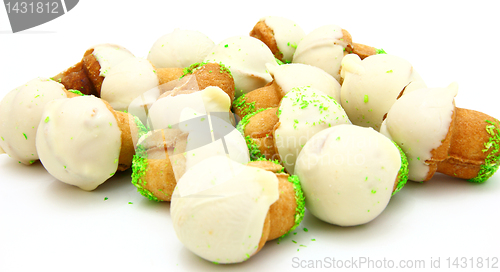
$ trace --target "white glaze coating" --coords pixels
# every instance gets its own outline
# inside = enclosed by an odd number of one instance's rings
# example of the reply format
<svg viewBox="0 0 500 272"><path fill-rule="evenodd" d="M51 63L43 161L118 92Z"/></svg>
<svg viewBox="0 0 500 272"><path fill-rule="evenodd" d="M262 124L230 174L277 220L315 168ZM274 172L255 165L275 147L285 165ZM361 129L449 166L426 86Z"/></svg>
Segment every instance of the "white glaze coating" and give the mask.
<svg viewBox="0 0 500 272"><path fill-rule="evenodd" d="M392 107L382 125L381 132L396 142L407 155L409 166L409 179L415 181L422 181L426 178L429 171L429 166L424 162L432 158L431 151L439 147L447 135L452 120L452 116L454 109L454 98L459 90L457 84L452 84L446 88L430 88L416 90L408 94L402 96Z"/></svg>
<svg viewBox="0 0 500 272"><path fill-rule="evenodd" d="M261 19L261 21L263 20L268 27L273 30L274 36L279 50L283 55L283 61L291 62L294 54L299 43L305 35L305 33L300 26L299 26L293 21L286 18L275 16L268 16Z"/></svg>
<svg viewBox="0 0 500 272"><path fill-rule="evenodd" d="M58 99L47 103L37 132L36 143L41 162L50 174L62 182L77 186L84 190L93 190L112 176L117 170L121 146L121 131L114 115L107 107L103 101L93 96L83 96L69 99Z"/></svg>
<svg viewBox="0 0 500 272"><path fill-rule="evenodd" d="M105 100L116 110L120 111L127 110L130 103L145 92L158 86L159 82L156 71L149 61L144 59L133 57L135 58L129 58L116 65L109 71L102 84L101 91L101 98Z"/></svg>
<svg viewBox="0 0 500 272"><path fill-rule="evenodd" d="M274 132L275 148L276 146L283 164L288 172L293 175L296 160L302 148L310 138L320 131L333 126L341 124L351 124L345 112L337 101L315 89L307 87L292 89L282 100L278 113L280 125Z"/></svg>
<svg viewBox="0 0 500 272"><path fill-rule="evenodd" d="M3 151L16 160L27 165L38 159L35 143L36 133L42 114L44 107L49 101L67 97L64 86L50 79L36 78L17 88L11 91L4 97L0 103L0 146Z"/></svg>
<svg viewBox="0 0 500 272"><path fill-rule="evenodd" d="M340 92L341 86L337 80L320 68L314 66L296 63L298 64L288 64L277 66L269 66L268 70L285 95L294 88L307 86L318 90L330 96L340 103Z"/></svg>
<svg viewBox="0 0 500 272"><path fill-rule="evenodd" d="M279 198L278 180L275 174L258 168L246 166L231 160L223 156L217 156L205 160L188 170L177 184L173 194L170 210L174 228L178 238L187 248L199 256L210 261L220 263L236 263L244 261L256 252L262 233L265 219L271 204Z"/></svg>
<svg viewBox="0 0 500 272"><path fill-rule="evenodd" d="M189 133L187 141L186 151L184 155L186 160L186 171L196 164L207 158L215 156L227 156L231 159L242 164L247 164L250 160L249 153L245 139L241 133L231 124L215 115L208 115L196 114L202 118L193 120L193 123L185 120L193 116L194 111L190 108L185 108L181 114L181 120L185 125L180 127L181 130Z"/></svg>
<svg viewBox="0 0 500 272"><path fill-rule="evenodd" d="M293 57L293 62L306 64L318 67L322 69L332 76L338 81L340 81L340 67L341 63L347 43L341 40L343 37L342 28L336 25L325 25L314 30L305 36L302 41L298 45L296 51Z"/></svg>
<svg viewBox="0 0 500 272"><path fill-rule="evenodd" d="M420 77L416 72L408 61L394 55L382 54L370 56L362 60L356 54L350 54L345 56L342 62L342 76L344 79L341 90L341 103L353 124L366 127L371 127L379 131L384 116L392 106L402 91L405 90L403 95L409 93L414 90L427 87Z"/></svg>
<svg viewBox="0 0 500 272"><path fill-rule="evenodd" d="M130 51L123 47L118 45L110 44L100 44L93 47L93 51L92 53L96 59L99 63L100 67L100 76L104 77L109 73L110 69L124 60L134 57L134 56Z"/></svg>
<svg viewBox="0 0 500 272"><path fill-rule="evenodd" d="M273 65L278 65L270 49L262 42L255 38L247 36L235 36L227 39L218 44L208 56L203 61L215 63L222 63L230 70L235 82L235 97L239 97L243 94L264 86L273 80L266 67L266 63Z"/></svg>
<svg viewBox="0 0 500 272"><path fill-rule="evenodd" d="M185 68L195 63L202 62L204 58L208 55L215 45L213 41L205 35L198 31L179 29L175 29L174 31L159 38L153 45L148 55L148 59L157 69L162 68Z"/></svg>
<svg viewBox="0 0 500 272"><path fill-rule="evenodd" d="M371 128L364 128L353 125L340 125L319 132L307 142L298 158L295 173L299 177L306 200L305 204L308 211L318 218L329 223L342 226L352 226L366 223L377 217L386 207L391 197L393 189L401 164L401 157L398 149L389 139Z"/></svg>
<svg viewBox="0 0 500 272"><path fill-rule="evenodd" d="M203 90L189 94L182 94L174 96L169 96L161 98L154 103L149 110L149 118L150 124L153 129L158 129L167 128L177 124L181 121L185 121L189 118L184 115L185 120L180 120L181 115L183 108L189 108L193 109L192 119L201 115L205 115L209 112L216 112L221 113L230 111L231 103L229 96L224 91L218 87L210 86Z"/></svg>

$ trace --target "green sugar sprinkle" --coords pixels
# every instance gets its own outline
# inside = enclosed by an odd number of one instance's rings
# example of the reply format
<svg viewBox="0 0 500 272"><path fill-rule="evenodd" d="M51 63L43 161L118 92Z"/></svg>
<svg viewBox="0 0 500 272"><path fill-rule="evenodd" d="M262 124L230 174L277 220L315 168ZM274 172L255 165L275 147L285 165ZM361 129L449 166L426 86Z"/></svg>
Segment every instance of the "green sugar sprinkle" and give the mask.
<svg viewBox="0 0 500 272"><path fill-rule="evenodd" d="M311 239L311 241L316 241L316 239Z"/></svg>
<svg viewBox="0 0 500 272"><path fill-rule="evenodd" d="M364 103L368 103L369 99L368 95L364 95Z"/></svg>
<svg viewBox="0 0 500 272"><path fill-rule="evenodd" d="M71 90L67 90L70 92L81 96L85 96L85 94L84 94L80 91L79 90L69 89Z"/></svg>
<svg viewBox="0 0 500 272"><path fill-rule="evenodd" d="M195 63L189 66L190 67L183 68L183 75L179 78L182 78L187 75L190 74L194 73L197 70L201 68L205 65L211 63L207 61L208 62ZM231 72L223 63L219 62L220 69L220 73L227 73L232 79L232 75Z"/></svg>
<svg viewBox="0 0 500 272"><path fill-rule="evenodd" d="M108 200L108 197L106 197L105 196L104 201Z"/></svg>
<svg viewBox="0 0 500 272"><path fill-rule="evenodd" d="M491 137L489 138L488 142L484 143L483 153L490 152L485 159L485 163L481 165L477 176L467 181L477 183L483 183L489 178L497 171L499 167L500 153L500 130L498 126L499 121L495 119L494 121L486 120L485 121L487 124L485 128L487 132Z"/></svg>
<svg viewBox="0 0 500 272"><path fill-rule="evenodd" d="M132 202L128 202L128 204L134 204Z"/></svg>
<svg viewBox="0 0 500 272"><path fill-rule="evenodd" d="M245 115L253 113L256 111L255 106L255 101L248 103L246 102L246 98L245 94L242 94L241 96L234 100L232 106L234 110L240 110L241 114L241 115L245 116Z"/></svg>
<svg viewBox="0 0 500 272"><path fill-rule="evenodd" d="M387 73L393 73L393 70L389 70L387 71L385 72Z"/></svg>
<svg viewBox="0 0 500 272"><path fill-rule="evenodd" d="M295 175L292 175L288 177L288 181L292 183L295 193L295 198L297 206L296 208L295 219L295 223L293 227L286 233L279 238L283 238L285 236L289 233L296 229L303 219L304 218L305 208L305 198L301 187L299 178ZM306 228L304 228L304 231L306 231Z"/></svg>
<svg viewBox="0 0 500 272"><path fill-rule="evenodd" d="M161 202L153 193L143 187L147 184L144 178L146 173L148 164L147 153L145 147L142 145L137 145L136 149L136 153L133 157L132 166L132 178L131 182L137 189L140 194L153 201ZM138 128L138 139L147 133L148 133L148 129L144 126L138 117L134 116L134 121Z"/></svg>
<svg viewBox="0 0 500 272"><path fill-rule="evenodd" d="M380 48L382 49L376 49L376 54L387 54L384 49Z"/></svg>
<svg viewBox="0 0 500 272"><path fill-rule="evenodd" d="M44 121L46 123L50 122L49 121L49 116L47 116Z"/></svg>
<svg viewBox="0 0 500 272"><path fill-rule="evenodd" d="M298 243L294 240L291 241L296 244Z"/></svg>
<svg viewBox="0 0 500 272"><path fill-rule="evenodd" d="M250 118L266 109L260 109L250 114L246 115L245 115L243 119L239 122L236 128L245 138L246 143L249 150L251 160L254 161L260 158L265 158L265 157L260 151L259 147L255 141L250 137L250 135L245 136L244 130L245 130L246 125L248 125Z"/></svg>
<svg viewBox="0 0 500 272"><path fill-rule="evenodd" d="M371 190L371 194L376 194L377 191L375 190Z"/></svg>
<svg viewBox="0 0 500 272"><path fill-rule="evenodd" d="M23 134L24 136L27 141L27 136L24 132Z"/></svg>
<svg viewBox="0 0 500 272"><path fill-rule="evenodd" d="M258 158L254 161L268 161L280 166L282 168L276 172L278 173L284 173L284 168L277 159L273 160L267 159L265 157L261 157L259 158Z"/></svg>
<svg viewBox="0 0 500 272"><path fill-rule="evenodd" d="M303 228L304 232L308 232L308 229L307 228Z"/></svg>
<svg viewBox="0 0 500 272"><path fill-rule="evenodd" d="M28 162L31 164L33 164L35 161L36 160L32 160Z"/></svg>
<svg viewBox="0 0 500 272"><path fill-rule="evenodd" d="M398 149L400 153L401 159L401 167L398 173L398 176L399 180L397 185L396 188L392 194L392 196L394 195L402 189L405 185L408 179L408 161L406 156L402 149L393 141L394 144Z"/></svg>

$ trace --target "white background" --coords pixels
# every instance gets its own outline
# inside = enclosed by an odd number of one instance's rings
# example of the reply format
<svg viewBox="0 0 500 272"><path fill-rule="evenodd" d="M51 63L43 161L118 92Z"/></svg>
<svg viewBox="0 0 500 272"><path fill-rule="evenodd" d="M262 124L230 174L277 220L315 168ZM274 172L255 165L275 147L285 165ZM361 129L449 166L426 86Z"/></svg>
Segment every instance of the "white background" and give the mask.
<svg viewBox="0 0 500 272"><path fill-rule="evenodd" d="M0 271L132 271L155 268L161 271L203 270L208 271L285 271L294 270L298 260L319 259L356 260L363 257L373 260L394 260L397 267L399 260L424 260L426 269L430 269L430 260L440 260L442 270L448 266L447 257L488 258L500 258L500 173L480 185L440 175L425 184L410 183L392 199L385 211L375 220L363 226L343 228L321 222L308 213L295 235L289 235L280 242L270 241L260 252L244 263L233 265L215 265L194 255L179 242L172 228L168 203L154 203L141 196L130 182L130 171L118 174L92 192L86 192L57 181L48 174L40 163L27 167L4 155L0 155ZM275 15L292 19L308 33L317 27L328 24L337 24L350 32L354 41L374 46L409 60L430 87L444 87L456 80L460 86L455 105L481 111L500 118L498 103L500 62L497 1L327 1L247 1L241 4L234 1L111 1L83 0L66 15L45 24L13 35L4 9L0 7L0 99L12 89L36 77L51 77L78 62L87 48L98 43L114 43L122 45L140 57L146 57L155 40L177 28L199 30L217 43L228 37L247 34L262 16Z"/></svg>

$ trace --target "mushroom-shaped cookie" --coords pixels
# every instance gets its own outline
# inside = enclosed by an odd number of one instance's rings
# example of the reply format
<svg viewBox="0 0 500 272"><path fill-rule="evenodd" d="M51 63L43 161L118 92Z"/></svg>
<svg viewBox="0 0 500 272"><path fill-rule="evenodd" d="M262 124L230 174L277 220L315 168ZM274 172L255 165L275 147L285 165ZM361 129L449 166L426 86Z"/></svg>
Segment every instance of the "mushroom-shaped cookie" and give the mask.
<svg viewBox="0 0 500 272"><path fill-rule="evenodd" d="M236 114L241 118L246 115L265 108L278 107L282 97L294 88L307 86L319 90L340 102L340 84L330 75L321 69L313 66L302 64L287 64L278 66L269 65L268 69L273 78L272 83L241 96L233 103L233 108Z"/></svg>
<svg viewBox="0 0 500 272"><path fill-rule="evenodd" d="M454 98L458 91L458 86L454 83L446 88L419 89L403 96L394 103L382 125L381 132L396 142L408 156L409 164L409 179L420 182L429 180L437 172L475 182L484 182L495 173L499 166L500 152L499 146L500 140L499 136L500 132L498 120L481 112L455 107Z"/></svg>
<svg viewBox="0 0 500 272"><path fill-rule="evenodd" d="M307 64L321 68L340 82L340 74L341 62L345 54L352 52L352 40L351 36L347 31L336 25L325 25L314 30L305 36L301 42L298 45L293 57L293 62Z"/></svg>
<svg viewBox="0 0 500 272"><path fill-rule="evenodd" d="M287 233L299 224L303 216L303 197L297 177L291 178L279 171L282 167L269 164L246 166L231 160L223 156L218 156L204 160L189 170L179 181L172 197L171 212L174 229L179 239L190 251L207 260L216 263L238 263L246 260L258 252L264 245L267 240L274 239Z"/></svg>
<svg viewBox="0 0 500 272"><path fill-rule="evenodd" d="M208 157L227 154L230 158L241 163L247 163L250 159L244 138L233 126L229 117L230 102L227 94L217 87L209 87L201 91L193 91L181 92L177 90L166 93L167 95L153 104L149 111L150 127L156 129L140 139L138 143L136 156L134 156L132 182L141 194L154 201L170 201L175 184L189 168Z"/></svg>
<svg viewBox="0 0 500 272"><path fill-rule="evenodd" d="M288 173L293 173L296 159L302 148L309 139L315 134L324 129L340 124L351 124L345 112L336 100L313 88L305 87L300 88L295 88L284 96L279 108L262 109L252 114L245 116L239 124L239 130L243 133L248 144L252 159L263 157L270 159L276 159L282 162Z"/></svg>
<svg viewBox="0 0 500 272"><path fill-rule="evenodd" d="M115 111L104 101L93 96L82 96L69 99L58 99L50 101L45 107L36 136L36 148L43 165L51 175L63 182L77 186L84 190L92 190L114 175L117 170L125 170L131 166L133 154L135 153L133 139L137 133L137 128L134 118L129 114Z"/></svg>
<svg viewBox="0 0 500 272"><path fill-rule="evenodd" d="M376 218L386 207L393 194L401 189L406 182L408 173L406 157L402 151L390 139L370 128L365 128L353 125L340 125L319 132L308 141L302 150L297 160L295 171L301 182L306 200L306 207L313 215L322 220L329 223L342 226L353 226L367 223Z"/></svg>
<svg viewBox="0 0 500 272"><path fill-rule="evenodd" d="M356 55L350 54L345 56L342 62L342 72L343 82L341 90L341 103L353 124L366 127L372 127L378 131L382 122L384 117L396 100L404 94L408 93L416 89L426 87L425 84L409 62L399 57L393 55L383 54L373 55L362 60Z"/></svg>
<svg viewBox="0 0 500 272"><path fill-rule="evenodd" d="M126 59L134 57L132 53L123 47L115 44L99 44L88 49L84 54L82 60L78 63L59 74L53 77L53 79L61 83L68 89L74 89L88 95L100 96L102 82L112 67Z"/></svg>
<svg viewBox="0 0 500 272"><path fill-rule="evenodd" d="M235 82L235 96L238 97L243 94L264 86L273 80L272 79L265 64L278 65L271 50L262 42L256 38L245 36L235 36L227 39L215 46L212 52L205 58L204 62L222 63L230 70Z"/></svg>
<svg viewBox="0 0 500 272"><path fill-rule="evenodd" d="M215 45L213 41L205 35L198 31L179 29L175 29L174 31L159 38L153 45L149 52L147 59L157 68L182 68L187 67L194 63L202 62Z"/></svg>
<svg viewBox="0 0 500 272"><path fill-rule="evenodd" d="M38 158L35 142L37 129L41 119L44 106L51 100L75 96L75 94L67 91L63 85L52 80L40 78L36 78L17 88L11 91L4 97L0 103L0 153L6 153L11 157L26 165L34 163Z"/></svg>
<svg viewBox="0 0 500 272"><path fill-rule="evenodd" d="M291 62L297 46L305 35L305 33L300 26L299 26L293 21L282 17L274 16L267 16L259 20L250 33L250 36L257 38L266 44L270 49L276 58L286 63Z"/></svg>

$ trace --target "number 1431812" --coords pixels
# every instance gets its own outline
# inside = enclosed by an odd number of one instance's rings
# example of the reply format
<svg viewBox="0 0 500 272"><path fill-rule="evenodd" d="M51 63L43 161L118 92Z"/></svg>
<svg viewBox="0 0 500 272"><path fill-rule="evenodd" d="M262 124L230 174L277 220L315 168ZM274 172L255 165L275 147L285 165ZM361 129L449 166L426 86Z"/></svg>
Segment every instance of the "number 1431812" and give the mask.
<svg viewBox="0 0 500 272"><path fill-rule="evenodd" d="M8 13L32 13L30 14L39 13L52 13L56 14L60 12L58 12L59 2L53 1L55 2L45 2L47 3L39 2L23 2L14 1L5 3L6 8Z"/></svg>

